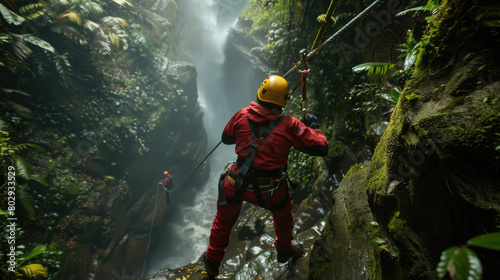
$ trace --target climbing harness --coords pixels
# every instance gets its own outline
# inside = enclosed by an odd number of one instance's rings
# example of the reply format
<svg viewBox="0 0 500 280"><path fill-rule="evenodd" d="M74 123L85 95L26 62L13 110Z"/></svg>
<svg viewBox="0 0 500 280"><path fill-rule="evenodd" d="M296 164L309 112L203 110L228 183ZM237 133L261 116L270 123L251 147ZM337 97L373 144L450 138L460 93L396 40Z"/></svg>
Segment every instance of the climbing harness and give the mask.
<svg viewBox="0 0 500 280"><path fill-rule="evenodd" d="M288 194L277 206L271 207L271 198L274 191L280 187L283 180L287 178L286 174L282 168L270 170L257 169L251 166L258 150L259 144L271 133L274 128L278 126L282 119L281 117L272 120L264 127L261 130L256 123L248 119L248 121L252 134L249 150L246 159L238 158L237 165L238 172L233 171L226 166L225 170L221 175L219 182L219 203L220 207L224 207L226 203L237 204L241 203L241 197L247 191L253 191L260 206L271 211L276 211L284 207L288 199ZM236 190L235 195L230 198L226 198L223 188L223 180L225 177L230 182ZM261 193L268 193L268 200L266 205ZM278 176L280 178L274 178Z"/></svg>
<svg viewBox="0 0 500 280"><path fill-rule="evenodd" d="M149 235L148 239L147 250L145 256L141 278L144 278L144 275L147 262L149 253L151 237L152 237L153 225L154 225L155 215L157 207L158 197L159 193L159 189L160 187L158 185L156 193L155 203L153 211L153 216L151 222Z"/></svg>

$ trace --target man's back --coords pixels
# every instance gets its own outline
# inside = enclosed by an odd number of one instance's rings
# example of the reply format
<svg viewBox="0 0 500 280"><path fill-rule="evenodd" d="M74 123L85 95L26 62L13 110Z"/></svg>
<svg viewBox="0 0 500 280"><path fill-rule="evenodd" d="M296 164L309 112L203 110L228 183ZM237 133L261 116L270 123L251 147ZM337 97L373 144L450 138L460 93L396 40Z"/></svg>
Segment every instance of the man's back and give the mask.
<svg viewBox="0 0 500 280"><path fill-rule="evenodd" d="M224 130L222 139L225 144L236 144L235 151L240 158L246 158L253 137L248 119L255 123L261 129L267 126L272 119L283 118L279 123L264 140L259 143L258 151L252 165L260 169L275 169L283 167L287 163L289 152L292 147L312 155L323 156L327 154L327 142L326 138L320 130L311 129L305 125L299 120L291 116L286 116L282 117L277 113L253 101L248 107L242 109L235 114L228 123Z"/></svg>

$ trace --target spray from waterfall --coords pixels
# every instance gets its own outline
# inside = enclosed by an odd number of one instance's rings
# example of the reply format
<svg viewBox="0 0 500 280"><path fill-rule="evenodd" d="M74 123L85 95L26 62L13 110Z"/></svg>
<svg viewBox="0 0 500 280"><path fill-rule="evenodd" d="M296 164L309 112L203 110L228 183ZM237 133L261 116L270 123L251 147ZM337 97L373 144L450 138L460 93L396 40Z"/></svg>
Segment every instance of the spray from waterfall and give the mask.
<svg viewBox="0 0 500 280"><path fill-rule="evenodd" d="M213 0L179 0L180 14L179 18L187 19L185 32L187 41L180 56L180 60L185 60L195 64L197 71L198 100L204 112L203 120L207 135L208 149L212 149L220 140L223 128L232 115L241 108L242 102L248 104L251 99L251 94L245 93L248 89L244 86L251 82L256 90L263 76L254 81L250 73L254 66L236 64L226 61L224 50L227 36L232 25L236 23L239 15L243 8L247 5L247 1L237 0L222 0L215 4ZM178 205L178 212L174 213L162 230L160 239L164 245L155 249L148 274L153 274L161 268L176 268L197 261L200 256L207 248L211 225L216 212L217 190L217 183L220 173L228 161L235 160L234 147L222 145L208 158L211 169L209 179L197 194L194 205ZM240 85L235 85L234 93L225 92L226 87L222 86L235 81L226 81L227 72L231 72L231 76L238 75L238 80L246 81Z"/></svg>

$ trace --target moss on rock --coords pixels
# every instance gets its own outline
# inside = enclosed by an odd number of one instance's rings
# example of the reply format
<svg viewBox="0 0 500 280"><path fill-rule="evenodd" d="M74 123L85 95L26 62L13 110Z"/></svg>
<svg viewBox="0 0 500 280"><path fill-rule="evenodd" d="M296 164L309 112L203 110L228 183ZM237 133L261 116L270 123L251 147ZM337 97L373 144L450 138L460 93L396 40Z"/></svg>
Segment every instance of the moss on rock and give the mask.
<svg viewBox="0 0 500 280"><path fill-rule="evenodd" d="M491 33L487 30L466 33L464 24L485 25L477 21L481 14L475 1L449 1L442 2L438 13L421 40L422 50L417 60L416 70L413 77L406 85L399 101L391 117L391 121L374 152L366 182L370 205L376 220L389 239L394 251L398 252L393 261L397 264L382 271L382 279L432 279L435 275L435 270L441 251L452 245L463 244L468 239L482 232L495 230L499 223L497 218L500 212L500 198L498 194L499 163L496 148L499 143L499 117L500 109L498 98L500 83L496 81L481 82L483 75L498 75L498 59L485 49L500 43L498 36L485 40L484 36ZM468 36L466 41L462 41L464 36Z"/></svg>

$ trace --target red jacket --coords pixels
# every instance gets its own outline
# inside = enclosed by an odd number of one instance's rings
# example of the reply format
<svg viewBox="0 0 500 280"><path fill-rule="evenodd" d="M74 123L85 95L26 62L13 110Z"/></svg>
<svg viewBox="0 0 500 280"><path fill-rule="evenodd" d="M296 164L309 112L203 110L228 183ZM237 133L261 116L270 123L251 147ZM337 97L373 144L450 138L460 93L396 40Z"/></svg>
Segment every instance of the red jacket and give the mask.
<svg viewBox="0 0 500 280"><path fill-rule="evenodd" d="M328 153L328 143L326 138L322 132L318 129L313 129L308 127L298 119L291 116L285 116L282 120L263 141L259 143L258 149L252 165L259 169L275 169L283 167L287 162L291 147L306 153L317 156L326 156ZM255 102L251 102L251 104L237 112L230 120L223 131L222 138L223 143L228 144L236 144L235 151L239 157L244 158L247 156L250 143L252 139L252 133L247 118L259 125L259 130L268 124L270 120L281 117L280 115L269 109Z"/></svg>
<svg viewBox="0 0 500 280"><path fill-rule="evenodd" d="M169 173L165 178L163 182L163 186L165 186L165 187L169 185L171 182L172 177Z"/></svg>

